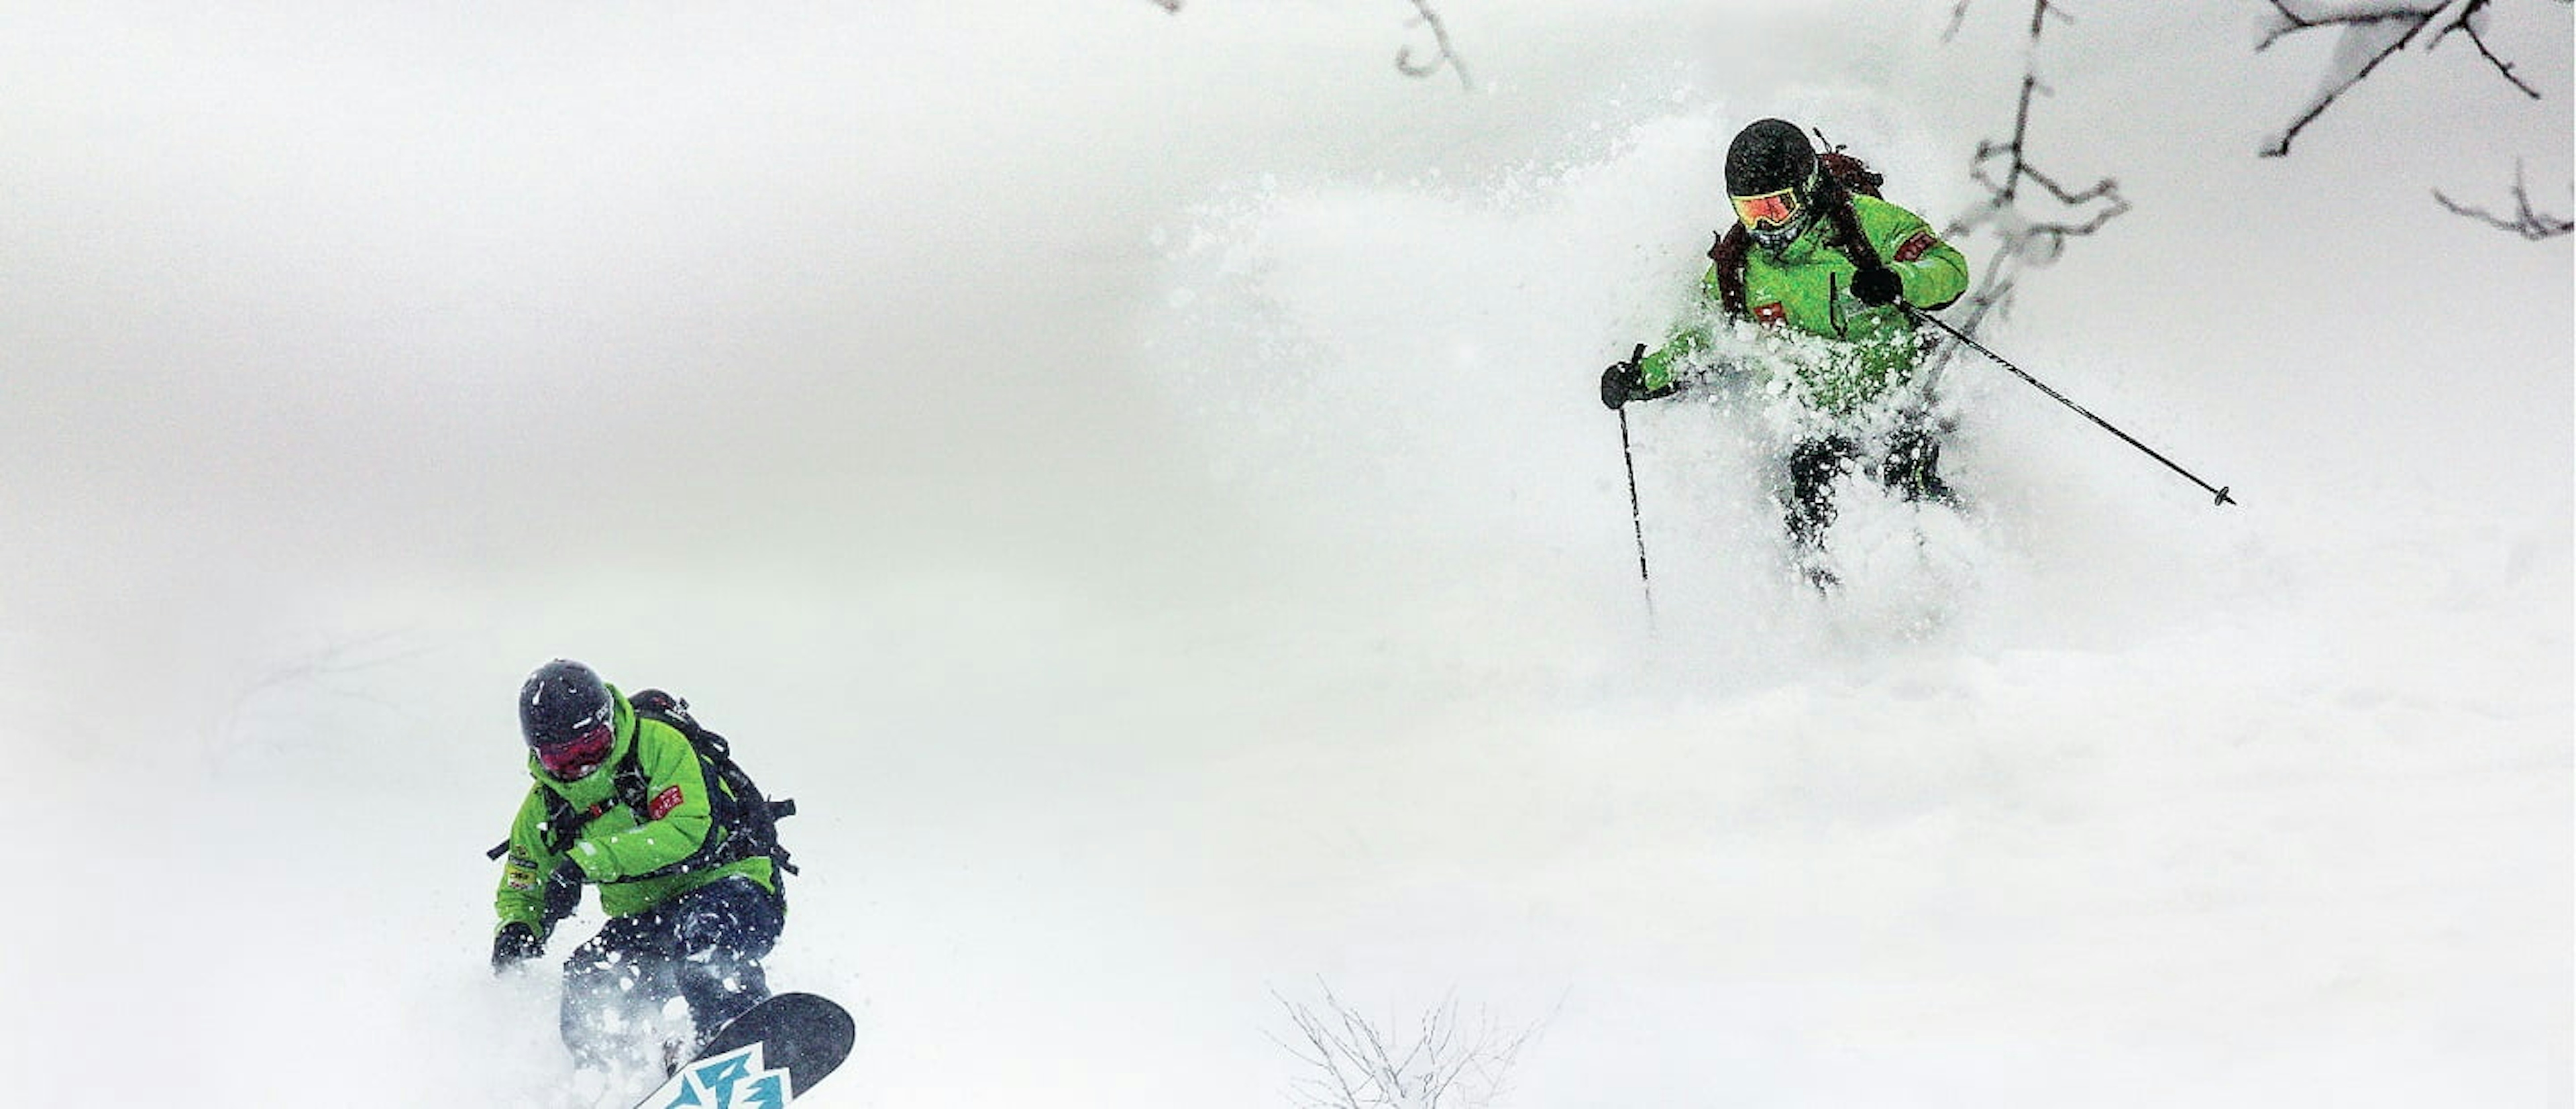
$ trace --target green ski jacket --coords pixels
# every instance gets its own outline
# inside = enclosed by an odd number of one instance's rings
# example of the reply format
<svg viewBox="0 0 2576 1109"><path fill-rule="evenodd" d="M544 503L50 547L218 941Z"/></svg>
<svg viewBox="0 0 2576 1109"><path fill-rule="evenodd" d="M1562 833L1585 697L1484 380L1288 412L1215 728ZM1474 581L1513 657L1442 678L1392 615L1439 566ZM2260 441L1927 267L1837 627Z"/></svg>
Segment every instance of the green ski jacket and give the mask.
<svg viewBox="0 0 2576 1109"><path fill-rule="evenodd" d="M608 688L615 707L616 747L601 767L575 782L559 782L542 770L531 752L527 766L534 781L517 812L495 903L500 926L523 922L543 939L555 921L546 915L546 879L561 866L574 866L584 882L598 885L602 912L619 917L641 914L679 895L737 873L775 893L773 860L764 854L700 868L681 866L721 845L729 830L714 825L709 790L723 786L710 780L690 740L672 726L638 717L622 692ZM561 798L575 815L590 814L560 851L548 849L549 793ZM643 781L641 810L620 801L616 777L631 751Z"/></svg>
<svg viewBox="0 0 2576 1109"><path fill-rule="evenodd" d="M1745 251L1745 314L1756 323L1790 328L1828 341L1788 360L1806 405L1836 417L1850 416L1911 379L1927 348L1911 320L1897 305L1866 306L1850 290L1858 266L1827 239L1837 237L1830 218L1817 218L1802 235L1776 256L1759 248ZM1905 302L1920 307L1937 307L1954 301L1969 288L1965 255L1939 239L1924 220L1900 206L1864 194L1850 196L1858 223L1876 256L1900 277ZM1703 277L1698 307L1661 349L1648 354L1641 364L1644 387L1658 390L1672 383L1677 370L1698 363L1726 318L1720 273L1714 264Z"/></svg>

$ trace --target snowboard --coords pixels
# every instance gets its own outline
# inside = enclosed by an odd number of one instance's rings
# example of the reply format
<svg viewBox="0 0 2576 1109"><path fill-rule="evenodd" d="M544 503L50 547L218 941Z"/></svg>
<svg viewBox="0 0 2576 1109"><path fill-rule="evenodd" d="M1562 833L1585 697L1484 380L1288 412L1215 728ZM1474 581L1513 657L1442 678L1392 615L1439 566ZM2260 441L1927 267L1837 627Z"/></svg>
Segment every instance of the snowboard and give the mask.
<svg viewBox="0 0 2576 1109"><path fill-rule="evenodd" d="M810 993L783 993L772 996L723 1027L696 1057L682 1065L661 1088L637 1104L636 1109L774 1109L785 1106L839 1066L851 1052L855 1039L855 1021L839 1004Z"/></svg>

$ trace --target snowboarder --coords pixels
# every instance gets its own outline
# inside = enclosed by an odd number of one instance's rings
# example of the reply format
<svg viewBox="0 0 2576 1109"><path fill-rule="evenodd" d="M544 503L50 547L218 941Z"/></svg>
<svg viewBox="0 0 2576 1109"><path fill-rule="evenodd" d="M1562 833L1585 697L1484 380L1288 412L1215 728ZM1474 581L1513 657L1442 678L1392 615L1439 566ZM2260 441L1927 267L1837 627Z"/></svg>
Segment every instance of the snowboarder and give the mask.
<svg viewBox="0 0 2576 1109"><path fill-rule="evenodd" d="M1918 215L1874 195L1879 177L1837 150L1820 155L1797 125L1766 118L1744 128L1729 145L1724 174L1738 223L1718 238L1700 289L1702 304L1661 349L1610 366L1600 379L1601 399L1608 407L1671 395L1692 375L1763 369L1712 350L1719 326L1744 321L1814 338L1778 344L1781 382L1802 409L1785 461L1786 488L1781 497L1795 564L1822 590L1835 580L1823 563L1824 533L1834 517L1831 485L1855 462L1867 462L1884 485L1905 500L1953 501L1938 469L1939 447L1916 372L1929 347L1905 306L1936 309L1955 301L1968 287L1968 262Z"/></svg>
<svg viewBox="0 0 2576 1109"><path fill-rule="evenodd" d="M532 782L512 825L496 902L499 923L491 949L494 972L541 956L553 926L577 906L584 884L597 885L606 924L565 961L560 1027L578 1065L614 1073L690 1059L716 1030L770 995L762 962L782 932L785 907L773 827L764 834L743 816L749 781L709 763L689 736L663 716L647 714L585 664L558 658L533 671L519 692L518 709ZM667 1000L684 999L696 1038L664 1042L652 1032Z"/></svg>

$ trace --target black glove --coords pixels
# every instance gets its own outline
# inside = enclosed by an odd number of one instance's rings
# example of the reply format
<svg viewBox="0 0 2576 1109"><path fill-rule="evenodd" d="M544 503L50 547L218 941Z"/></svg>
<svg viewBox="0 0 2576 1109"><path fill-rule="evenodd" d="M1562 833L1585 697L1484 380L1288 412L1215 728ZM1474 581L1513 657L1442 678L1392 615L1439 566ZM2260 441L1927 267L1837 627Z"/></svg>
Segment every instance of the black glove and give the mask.
<svg viewBox="0 0 2576 1109"><path fill-rule="evenodd" d="M1630 401L1655 399L1670 395L1677 389L1670 383L1661 388L1650 390L1644 385L1642 363L1645 347L1641 344L1636 347L1629 360L1612 364L1604 370L1600 384L1602 404L1615 411Z"/></svg>
<svg viewBox="0 0 2576 1109"><path fill-rule="evenodd" d="M512 922L503 926L495 936L491 958L492 968L496 974L525 960L537 958L542 954L543 942L529 925L521 922Z"/></svg>
<svg viewBox="0 0 2576 1109"><path fill-rule="evenodd" d="M544 927L550 929L578 908L583 891L582 872L576 864L567 860L550 873L544 883L543 904L541 910Z"/></svg>
<svg viewBox="0 0 2576 1109"><path fill-rule="evenodd" d="M1859 269L1853 280L1852 291L1864 305L1883 306L1896 303L1904 293L1901 280L1893 270L1882 264Z"/></svg>

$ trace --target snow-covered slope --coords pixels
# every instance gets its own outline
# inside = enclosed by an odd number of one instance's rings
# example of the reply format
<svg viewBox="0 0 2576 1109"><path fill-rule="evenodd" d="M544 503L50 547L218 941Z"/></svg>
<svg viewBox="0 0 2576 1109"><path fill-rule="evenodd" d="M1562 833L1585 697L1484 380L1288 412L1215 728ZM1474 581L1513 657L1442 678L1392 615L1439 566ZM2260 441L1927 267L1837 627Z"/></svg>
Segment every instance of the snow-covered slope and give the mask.
<svg viewBox="0 0 2576 1109"><path fill-rule="evenodd" d="M1964 522L1852 498L1843 535L1868 568L1830 605L1783 580L1758 426L1720 403L1670 402L1631 411L1654 616L1641 591L1616 422L1591 399L1598 368L1669 323L1723 207L1717 158L1743 120L1788 113L1869 154L1899 198L1938 218L1967 204L1966 154L2010 127L2026 14L1979 3L1947 46L1948 5L1442 4L1482 92L1393 74L1407 6L1028 15L998 2L763 14L517 13L503 21L322 10L177 21L85 11L0 16L0 93L25 110L8 159L0 422L0 690L23 880L0 929L1 1064L33 1101L155 1105L536 1104L562 1077L547 982L485 972L492 843L522 788L507 698L527 669L557 653L687 695L804 814L786 826L805 869L773 978L851 1003L861 1047L815 1106L1261 1106L1288 1102L1287 1000L1337 997L1396 1027L1452 998L1504 1028L1536 1027L1501 1106L2570 1104L2575 364L2567 239L2534 245L2441 212L2427 190L2502 204L2519 155L2544 207L2568 180L2566 14L2541 3L2520 71L2549 94L2523 103L2458 39L2393 63L2276 161L2252 155L2314 85L2326 44L2252 53L2251 17L2222 2L2095 10L2048 32L2033 143L2063 178L2118 177L2137 209L2029 278L1994 347L2238 497L2230 509L1991 366L1952 366Z"/></svg>

